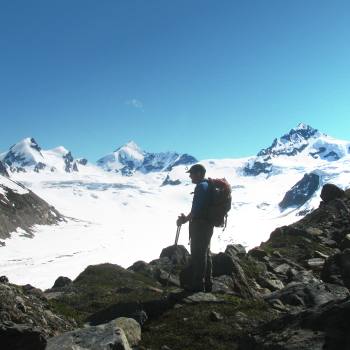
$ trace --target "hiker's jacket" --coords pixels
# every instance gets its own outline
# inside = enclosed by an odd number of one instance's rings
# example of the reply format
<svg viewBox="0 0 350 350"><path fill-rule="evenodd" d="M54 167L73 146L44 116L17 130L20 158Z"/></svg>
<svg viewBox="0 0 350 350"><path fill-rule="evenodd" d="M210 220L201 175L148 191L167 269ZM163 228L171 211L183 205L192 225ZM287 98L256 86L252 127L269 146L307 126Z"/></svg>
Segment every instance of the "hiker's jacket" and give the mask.
<svg viewBox="0 0 350 350"><path fill-rule="evenodd" d="M208 209L210 202L211 198L211 194L210 187L208 181L209 180L204 179L204 180L197 184L195 188L191 212L192 215L192 219L207 219L208 213Z"/></svg>

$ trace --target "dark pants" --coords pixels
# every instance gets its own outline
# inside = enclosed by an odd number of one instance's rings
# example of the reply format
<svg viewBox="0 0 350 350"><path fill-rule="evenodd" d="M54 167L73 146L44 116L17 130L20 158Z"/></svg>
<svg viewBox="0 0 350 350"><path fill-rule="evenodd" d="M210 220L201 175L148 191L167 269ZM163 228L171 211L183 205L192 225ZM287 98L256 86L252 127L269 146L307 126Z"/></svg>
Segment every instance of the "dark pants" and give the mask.
<svg viewBox="0 0 350 350"><path fill-rule="evenodd" d="M189 233L191 241L191 262L192 268L191 289L194 291L211 291L212 281L212 262L210 250L210 243L213 232L213 227L207 220L192 220L189 225Z"/></svg>

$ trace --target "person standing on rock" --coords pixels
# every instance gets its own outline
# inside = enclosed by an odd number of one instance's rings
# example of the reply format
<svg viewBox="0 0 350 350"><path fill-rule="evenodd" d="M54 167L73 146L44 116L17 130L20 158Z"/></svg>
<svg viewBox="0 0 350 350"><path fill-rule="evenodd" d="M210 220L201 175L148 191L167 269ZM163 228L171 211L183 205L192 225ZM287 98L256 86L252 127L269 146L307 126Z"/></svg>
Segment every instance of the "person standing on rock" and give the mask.
<svg viewBox="0 0 350 350"><path fill-rule="evenodd" d="M196 292L205 291L210 292L212 288L212 263L210 251L210 243L213 232L213 225L209 220L208 215L208 211L211 200L211 191L208 180L205 178L206 170L204 166L200 164L195 164L187 171L193 183L196 184L191 211L188 215L182 214L178 217L177 222L178 226L189 222L189 230L191 257L191 266L182 272L181 284L184 289Z"/></svg>

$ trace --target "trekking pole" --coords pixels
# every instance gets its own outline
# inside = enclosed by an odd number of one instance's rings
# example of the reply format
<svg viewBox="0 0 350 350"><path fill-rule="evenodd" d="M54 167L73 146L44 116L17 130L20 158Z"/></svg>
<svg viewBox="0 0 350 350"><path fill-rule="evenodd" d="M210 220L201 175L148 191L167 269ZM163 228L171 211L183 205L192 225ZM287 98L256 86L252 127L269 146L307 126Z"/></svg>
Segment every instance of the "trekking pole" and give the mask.
<svg viewBox="0 0 350 350"><path fill-rule="evenodd" d="M177 228L175 240L175 246L177 246L180 233L181 227L181 225L178 225Z"/></svg>

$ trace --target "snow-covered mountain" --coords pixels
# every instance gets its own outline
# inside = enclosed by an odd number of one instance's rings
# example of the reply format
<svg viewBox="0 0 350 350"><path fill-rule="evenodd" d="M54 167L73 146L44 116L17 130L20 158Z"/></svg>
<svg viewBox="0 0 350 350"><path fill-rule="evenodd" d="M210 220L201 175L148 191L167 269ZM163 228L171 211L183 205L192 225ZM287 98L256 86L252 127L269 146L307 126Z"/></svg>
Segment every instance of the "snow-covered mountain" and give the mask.
<svg viewBox="0 0 350 350"><path fill-rule="evenodd" d="M243 174L247 176L256 176L260 174L275 174L279 172L284 163L288 166L292 164L296 159L304 164L312 161L312 158L318 160L324 160L328 162L333 162L348 156L350 152L350 142L336 139L322 133L308 125L301 123L295 128L288 133L279 138L275 139L270 147L262 150L258 153L256 157L251 158L243 168Z"/></svg>
<svg viewBox="0 0 350 350"><path fill-rule="evenodd" d="M142 173L146 173L160 171L169 171L174 167L180 165L189 165L197 162L196 158L187 154L180 154L173 152L152 153L143 151L135 142L131 141L121 147L120 147L113 152L103 157L97 161L97 165L107 171L119 172L123 175L129 176L138 171Z"/></svg>
<svg viewBox="0 0 350 350"><path fill-rule="evenodd" d="M49 150L42 150L34 138L28 137L10 147L9 151L0 154L0 161L7 166L10 172L23 172L32 171L39 172L44 170L53 172L58 171L70 172L79 171L79 165L86 165L87 161L86 159L79 159L75 160L70 152L62 146Z"/></svg>
<svg viewBox="0 0 350 350"><path fill-rule="evenodd" d="M33 240L24 239L13 234L12 239L6 241L6 247L1 247L0 269L17 283L34 282L45 289L51 286L57 275L67 275L72 278L88 265L108 261L126 266L139 259L147 261L159 253L162 247L173 243L176 228L175 223L178 214L189 211L191 206L193 186L186 172L187 164L195 161L191 156L168 153L146 153L134 143L129 143L99 161L98 166L87 165L79 168L79 172L64 172L65 161L61 161L63 171L11 172L10 179L20 182L56 208L62 214L76 219L54 226L37 226ZM232 186L232 208L229 214L228 226L224 233L217 229L212 241L213 252L221 251L230 243L240 243L251 248L265 240L276 227L291 224L319 205L321 187L326 183L332 183L344 189L349 186L350 165L349 142L335 139L307 125L301 124L275 140L271 146L262 150L255 156L238 159L209 159L200 161L207 169L207 176L214 178L226 178ZM182 231L179 243L186 245L188 241L188 234ZM34 156L40 157L39 151L34 148ZM41 155L47 158L45 151L40 150Z"/></svg>

